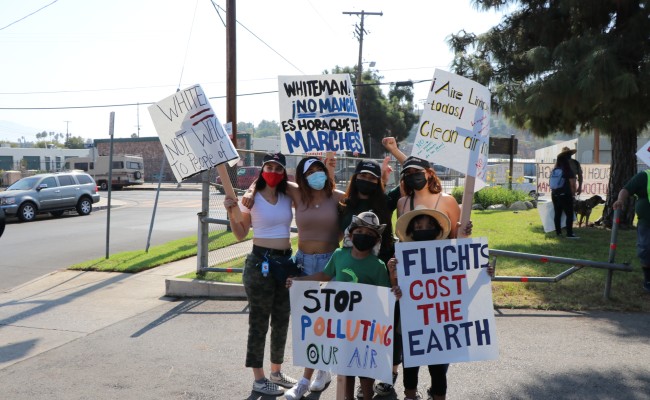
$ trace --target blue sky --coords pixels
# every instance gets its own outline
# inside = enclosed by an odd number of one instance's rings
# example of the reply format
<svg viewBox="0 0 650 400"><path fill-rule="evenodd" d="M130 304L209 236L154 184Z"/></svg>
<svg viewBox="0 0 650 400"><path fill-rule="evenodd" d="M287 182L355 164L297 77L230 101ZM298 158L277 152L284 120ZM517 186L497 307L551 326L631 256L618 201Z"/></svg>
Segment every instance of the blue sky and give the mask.
<svg viewBox="0 0 650 400"><path fill-rule="evenodd" d="M91 139L108 137L110 111L115 111L115 137L129 137L139 129L140 136L156 136L146 106L172 94L177 89L199 83L209 97L221 97L210 101L221 121L225 124L226 64L225 28L211 0L114 0L105 2L74 0L0 0L0 51L3 56L0 71L3 81L0 91L0 138L14 141L23 136L29 141L35 140L35 133L40 131L69 132L73 135ZM363 46L364 69L374 60L376 70L388 81L432 79L435 68L448 69L452 56L445 41L448 36L463 29L477 33L483 32L500 21L501 14L475 11L468 0L441 1L337 0L320 1L310 0L244 0L237 3L237 19L265 42L267 46L239 25L237 30L238 94L251 94L238 97L238 120L258 124L262 119L279 121L278 93L252 94L277 91L277 75L313 75L334 67L355 65L358 57L358 43L353 32L359 17L342 14L347 11L383 12L383 16L367 16L365 20L366 34ZM415 84L416 101L426 98L428 83ZM1 108L58 108L72 106L85 108L45 110L9 110ZM215 0L214 4L226 8L225 0ZM41 11L10 25L42 7Z"/></svg>

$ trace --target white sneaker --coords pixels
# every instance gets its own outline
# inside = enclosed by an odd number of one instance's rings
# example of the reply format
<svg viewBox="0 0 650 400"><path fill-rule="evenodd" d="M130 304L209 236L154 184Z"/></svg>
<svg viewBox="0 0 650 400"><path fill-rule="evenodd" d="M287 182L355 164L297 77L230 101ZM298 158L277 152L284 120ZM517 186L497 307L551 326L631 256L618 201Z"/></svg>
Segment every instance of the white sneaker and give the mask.
<svg viewBox="0 0 650 400"><path fill-rule="evenodd" d="M331 382L331 374L327 371L318 370L315 379L310 383L309 390L312 392L319 392L324 390L327 384Z"/></svg>
<svg viewBox="0 0 650 400"><path fill-rule="evenodd" d="M298 400L302 398L308 391L308 385L300 382L297 383L297 384L290 389L286 391L285 391L284 395L287 400Z"/></svg>

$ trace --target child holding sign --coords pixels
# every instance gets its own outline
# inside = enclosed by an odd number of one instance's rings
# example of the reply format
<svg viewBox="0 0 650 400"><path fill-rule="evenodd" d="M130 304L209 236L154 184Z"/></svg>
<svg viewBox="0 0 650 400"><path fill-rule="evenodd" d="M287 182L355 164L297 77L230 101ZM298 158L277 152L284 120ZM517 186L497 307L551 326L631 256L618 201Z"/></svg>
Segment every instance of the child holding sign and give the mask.
<svg viewBox="0 0 650 400"><path fill-rule="evenodd" d="M446 239L450 236L452 223L445 213L432 209L427 209L422 206L417 206L414 210L406 213L397 219L396 228L397 235L401 242L420 241L428 241ZM450 364L431 364L428 368L431 379L431 387L427 390L428 400L441 400L446 398L447 384L446 374ZM417 391L419 367L404 368L403 381L405 392L405 400L420 400L421 398ZM391 277L391 281L396 282L397 276L397 261L394 257L387 264ZM493 267L488 267L488 274L493 275Z"/></svg>
<svg viewBox="0 0 650 400"><path fill-rule="evenodd" d="M364 212L352 217L352 222L346 230L342 248L336 249L323 271L311 275L287 279L286 286L291 287L293 280L330 281L351 282L390 287L390 281L385 265L377 256L381 243L381 235L387 225L379 223L379 218L373 212ZM375 379L360 377L361 385L364 399L371 399L373 395L373 383ZM354 377L348 376L346 380L346 398L350 399L354 397ZM307 391L307 384L293 392L291 398L300 399ZM402 296L399 287L394 286L393 291L398 299Z"/></svg>

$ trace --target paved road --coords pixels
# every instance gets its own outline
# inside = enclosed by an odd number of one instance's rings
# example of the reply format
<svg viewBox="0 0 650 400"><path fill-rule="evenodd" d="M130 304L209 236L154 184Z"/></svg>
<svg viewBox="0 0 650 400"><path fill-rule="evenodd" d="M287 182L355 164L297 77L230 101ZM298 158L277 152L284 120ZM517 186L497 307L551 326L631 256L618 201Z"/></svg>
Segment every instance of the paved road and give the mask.
<svg viewBox="0 0 650 400"><path fill-rule="evenodd" d="M37 277L79 262L105 257L106 253L107 200L106 193L102 192L101 201L94 205L95 210L90 215L82 217L73 212L56 219L48 215L39 216L39 220L29 223L21 223L13 218L0 241L0 249L3 253L0 259L0 291L22 284ZM156 193L152 191L141 190L115 191L111 200L109 255L124 251L144 250L146 246ZM154 246L178 239L196 235L198 222L196 214L201 210L201 191L165 191L160 194L150 245Z"/></svg>
<svg viewBox="0 0 650 400"><path fill-rule="evenodd" d="M172 272L159 268L136 275L61 272L0 296L0 398L16 400L124 399L145 400L175 399L182 400L215 399L272 399L251 393L252 373L243 367L248 315L246 302L193 299L174 301L164 298L163 275L192 267L191 259ZM648 399L650 394L649 341L650 315L627 313L574 313L521 310L498 310L496 318L500 355L497 361L453 364L449 373L449 399ZM298 377L302 369L292 365L290 336L284 372ZM335 399L332 387L319 395L310 395L310 399ZM420 370L420 391L428 386L425 369ZM397 388L401 400L403 388L399 382Z"/></svg>

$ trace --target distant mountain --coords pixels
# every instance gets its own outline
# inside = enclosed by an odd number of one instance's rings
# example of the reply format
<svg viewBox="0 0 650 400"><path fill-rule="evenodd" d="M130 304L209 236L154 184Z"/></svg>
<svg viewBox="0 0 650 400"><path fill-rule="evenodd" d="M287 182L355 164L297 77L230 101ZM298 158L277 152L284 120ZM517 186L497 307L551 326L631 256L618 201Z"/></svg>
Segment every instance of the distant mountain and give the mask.
<svg viewBox="0 0 650 400"><path fill-rule="evenodd" d="M22 125L9 121L0 120L0 141L18 142L23 137L29 142L35 140L35 134L39 132L38 128L29 127Z"/></svg>

